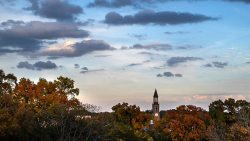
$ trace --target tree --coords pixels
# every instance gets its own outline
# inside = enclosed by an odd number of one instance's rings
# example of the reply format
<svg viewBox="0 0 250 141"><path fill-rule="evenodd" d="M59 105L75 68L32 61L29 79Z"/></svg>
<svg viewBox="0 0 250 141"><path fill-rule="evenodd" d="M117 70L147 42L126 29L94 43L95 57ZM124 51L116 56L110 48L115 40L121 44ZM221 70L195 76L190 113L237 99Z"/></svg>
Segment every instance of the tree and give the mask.
<svg viewBox="0 0 250 141"><path fill-rule="evenodd" d="M7 94L11 94L16 85L17 81L17 78L12 74L8 74L6 75L3 70L0 69L0 95Z"/></svg>
<svg viewBox="0 0 250 141"><path fill-rule="evenodd" d="M138 116L140 112L140 108L138 106L134 105L130 105L127 103L121 103L123 104L118 103L118 104L112 107L113 112L114 110L115 117L116 117L118 121L131 125L132 125L132 120Z"/></svg>
<svg viewBox="0 0 250 141"><path fill-rule="evenodd" d="M230 99L226 99L223 103L221 100L217 100L213 102L209 105L209 112L215 123L214 126L213 130L211 130L210 135L213 138L217 138L217 140L246 140L248 137L249 132L250 133L250 103L244 100L235 100L231 98L228 98Z"/></svg>
<svg viewBox="0 0 250 141"><path fill-rule="evenodd" d="M177 140L175 141L182 140L199 140L206 139L205 133L206 133L208 127L211 123L211 119L208 112L199 107L196 107L192 105L182 105L178 107L177 106L176 110L168 110L166 116L163 120L165 120L166 127L162 130L166 133L164 134L171 136L172 140Z"/></svg>
<svg viewBox="0 0 250 141"><path fill-rule="evenodd" d="M79 94L79 90L78 88L74 88L74 80L69 79L71 78L65 77L59 76L61 77L56 78L58 79L54 81L54 82L57 87L58 92L61 94L62 94L73 97L77 96Z"/></svg>

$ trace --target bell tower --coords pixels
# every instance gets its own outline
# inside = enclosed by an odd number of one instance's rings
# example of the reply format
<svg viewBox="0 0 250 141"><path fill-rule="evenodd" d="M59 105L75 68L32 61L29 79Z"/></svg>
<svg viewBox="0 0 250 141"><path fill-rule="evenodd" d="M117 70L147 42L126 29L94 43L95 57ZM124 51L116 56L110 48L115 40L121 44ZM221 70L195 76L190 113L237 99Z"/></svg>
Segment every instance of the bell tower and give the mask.
<svg viewBox="0 0 250 141"><path fill-rule="evenodd" d="M156 88L153 96L153 97L152 112L155 119L159 119L160 118L159 111L158 95Z"/></svg>

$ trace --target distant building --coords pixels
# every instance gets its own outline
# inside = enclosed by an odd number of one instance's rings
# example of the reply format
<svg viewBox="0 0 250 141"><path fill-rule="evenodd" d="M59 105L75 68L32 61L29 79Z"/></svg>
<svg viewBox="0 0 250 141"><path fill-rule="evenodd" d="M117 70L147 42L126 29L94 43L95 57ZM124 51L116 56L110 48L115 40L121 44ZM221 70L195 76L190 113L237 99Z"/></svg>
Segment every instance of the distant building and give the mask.
<svg viewBox="0 0 250 141"><path fill-rule="evenodd" d="M152 113L155 120L159 120L160 118L159 107L158 98L158 94L156 88L153 96L152 112Z"/></svg>

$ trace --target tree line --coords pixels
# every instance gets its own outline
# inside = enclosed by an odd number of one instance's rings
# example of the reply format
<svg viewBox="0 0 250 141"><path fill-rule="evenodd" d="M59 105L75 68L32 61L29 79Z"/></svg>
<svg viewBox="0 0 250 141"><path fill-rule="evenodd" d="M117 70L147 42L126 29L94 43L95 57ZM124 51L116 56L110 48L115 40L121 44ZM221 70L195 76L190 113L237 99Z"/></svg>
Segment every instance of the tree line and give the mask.
<svg viewBox="0 0 250 141"><path fill-rule="evenodd" d="M250 140L250 103L245 100L237 100L230 98L223 101L219 100L213 101L209 106L209 111L193 105L183 105L179 106L175 109L168 110L161 112L161 116L160 120L155 120L153 129L149 129L149 124L153 117L151 111L141 111L139 106L133 105L123 102L113 106L111 112L98 112L98 107L90 104L82 104L76 97L79 93L79 89L74 87L74 81L69 78L60 76L55 81L49 81L42 78L36 83L26 78L17 79L13 74L7 74L2 70L0 70L0 141L16 140L23 141L211 141L230 140L245 141Z"/></svg>

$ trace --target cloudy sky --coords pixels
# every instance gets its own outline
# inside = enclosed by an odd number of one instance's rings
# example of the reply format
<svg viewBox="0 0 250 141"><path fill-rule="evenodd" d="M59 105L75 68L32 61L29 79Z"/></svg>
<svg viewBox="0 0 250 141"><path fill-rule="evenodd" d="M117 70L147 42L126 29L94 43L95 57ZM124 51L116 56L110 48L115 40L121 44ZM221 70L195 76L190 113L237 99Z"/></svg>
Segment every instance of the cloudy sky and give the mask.
<svg viewBox="0 0 250 141"><path fill-rule="evenodd" d="M102 111L109 111L112 106L123 101L140 106L142 110L151 109L152 98L155 87L157 89L162 110L173 108L181 104L193 104L206 108L210 102L219 99L232 98L250 100L250 24L250 0L0 0L0 67L7 73L13 73L20 78L27 77L36 82L42 77L52 81L61 75L72 78L80 91L79 99L84 103L91 103L102 107Z"/></svg>

